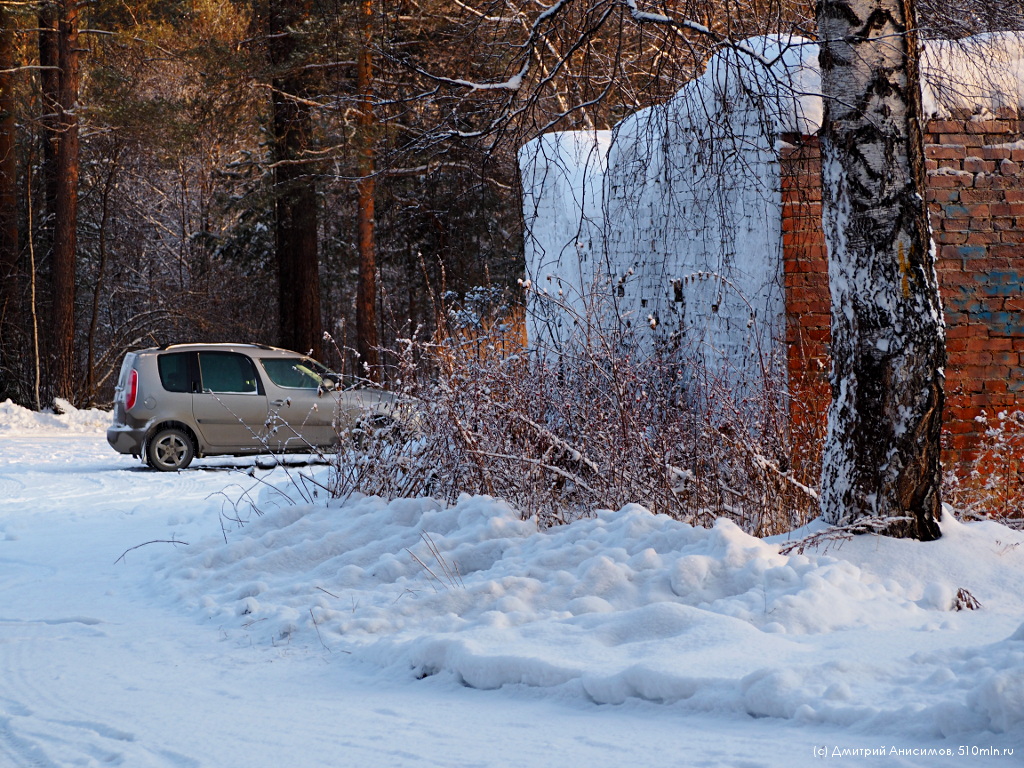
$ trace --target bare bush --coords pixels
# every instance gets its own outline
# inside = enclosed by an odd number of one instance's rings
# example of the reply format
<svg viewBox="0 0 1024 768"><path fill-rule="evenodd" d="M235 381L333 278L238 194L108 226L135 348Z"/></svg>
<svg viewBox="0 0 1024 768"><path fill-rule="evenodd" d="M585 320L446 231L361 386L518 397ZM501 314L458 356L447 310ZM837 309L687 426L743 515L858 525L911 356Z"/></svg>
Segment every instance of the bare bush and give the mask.
<svg viewBox="0 0 1024 768"><path fill-rule="evenodd" d="M944 479L946 500L963 519L993 519L1016 528L1024 527L1024 411L1001 411L993 416L984 411L975 419L986 428L968 472L948 470Z"/></svg>
<svg viewBox="0 0 1024 768"><path fill-rule="evenodd" d="M953 610L957 611L968 610L978 610L982 608L980 603L966 588L959 588L953 602Z"/></svg>
<svg viewBox="0 0 1024 768"><path fill-rule="evenodd" d="M793 529L817 514L816 493L792 472L793 436L788 428L786 392L768 376L742 398L703 365L700 355L667 345L644 345L635 329L610 330L595 322L581 324L588 330L556 350L526 349L521 311L477 315L455 306L441 316L438 333L428 340L408 339L392 354L397 363L391 378L410 399L410 414L360 446L347 439L335 462L331 488L336 497L358 492L389 497L428 495L453 502L461 493L482 493L508 500L526 517L534 517L543 525L554 525L592 514L594 510L635 503L696 525L706 525L725 515L753 534L768 535Z"/></svg>

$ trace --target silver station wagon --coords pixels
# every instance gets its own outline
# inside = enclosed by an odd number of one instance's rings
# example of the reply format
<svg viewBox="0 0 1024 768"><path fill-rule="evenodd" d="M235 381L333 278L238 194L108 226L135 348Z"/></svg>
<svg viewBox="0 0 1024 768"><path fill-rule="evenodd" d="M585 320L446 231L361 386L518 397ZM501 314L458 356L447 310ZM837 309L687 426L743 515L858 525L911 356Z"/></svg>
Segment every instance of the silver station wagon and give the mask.
<svg viewBox="0 0 1024 768"><path fill-rule="evenodd" d="M143 457L149 466L165 472L186 468L195 457L307 451L335 447L345 429L395 420L398 399L391 393L377 389L340 390L338 377L317 361L298 353L268 346L241 344L172 344L125 354L115 392L113 422L107 432L107 441L117 452Z"/></svg>

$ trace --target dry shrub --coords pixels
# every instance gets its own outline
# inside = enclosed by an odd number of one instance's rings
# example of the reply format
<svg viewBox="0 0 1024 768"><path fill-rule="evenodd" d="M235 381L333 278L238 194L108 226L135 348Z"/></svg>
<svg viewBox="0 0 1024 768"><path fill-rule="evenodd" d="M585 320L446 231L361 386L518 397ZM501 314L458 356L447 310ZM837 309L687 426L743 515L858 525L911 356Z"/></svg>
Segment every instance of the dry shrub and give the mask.
<svg viewBox="0 0 1024 768"><path fill-rule="evenodd" d="M398 361L390 379L411 399L413 413L379 439L338 454L331 490L340 497L356 491L388 497L428 495L452 501L462 493L483 493L506 500L544 526L561 523L633 502L696 525L708 525L723 515L757 536L789 531L817 514L816 493L793 476L785 393L767 377L744 400L738 400L721 381L679 350L643 352L630 331L601 331L556 351L528 349L524 344L522 309L500 311L483 318L454 309L445 313L431 341L406 340L391 356Z"/></svg>
<svg viewBox="0 0 1024 768"><path fill-rule="evenodd" d="M457 365L478 364L501 361L525 353L527 346L525 307L517 304L510 307L500 307L500 315L495 315L492 311L484 314L468 311L452 311L445 316L435 332L431 352L445 367L451 368Z"/></svg>
<svg viewBox="0 0 1024 768"><path fill-rule="evenodd" d="M1016 528L1024 527L1024 411L1002 411L993 416L983 411L976 419L985 429L976 457L967 470L951 470L946 472L944 492L946 501L965 519L993 519Z"/></svg>

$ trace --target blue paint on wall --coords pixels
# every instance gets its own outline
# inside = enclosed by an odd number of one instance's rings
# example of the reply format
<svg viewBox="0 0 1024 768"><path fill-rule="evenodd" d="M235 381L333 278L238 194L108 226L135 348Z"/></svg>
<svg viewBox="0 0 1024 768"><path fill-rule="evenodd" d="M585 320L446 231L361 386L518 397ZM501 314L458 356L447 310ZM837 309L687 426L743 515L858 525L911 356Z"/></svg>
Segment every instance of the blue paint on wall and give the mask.
<svg viewBox="0 0 1024 768"><path fill-rule="evenodd" d="M960 286L959 291L943 295L948 313L967 315L967 320L983 324L988 327L990 335L1005 337L1024 337L1024 312L999 309L1002 305L1001 298L1024 297L1024 275L1014 271L995 271L983 274L978 274L976 284L968 286Z"/></svg>
<svg viewBox="0 0 1024 768"><path fill-rule="evenodd" d="M988 250L986 246L982 245L960 245L957 249L960 257L965 259L986 258L988 254Z"/></svg>

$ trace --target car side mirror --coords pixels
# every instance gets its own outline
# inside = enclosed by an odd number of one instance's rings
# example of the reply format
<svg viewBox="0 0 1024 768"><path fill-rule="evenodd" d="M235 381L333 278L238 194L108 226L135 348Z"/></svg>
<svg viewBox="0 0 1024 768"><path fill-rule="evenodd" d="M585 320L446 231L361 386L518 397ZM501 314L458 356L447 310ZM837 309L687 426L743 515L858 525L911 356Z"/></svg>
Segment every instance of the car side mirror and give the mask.
<svg viewBox="0 0 1024 768"><path fill-rule="evenodd" d="M321 388L325 391L331 391L335 389L337 385L336 381L329 377L324 377L321 382Z"/></svg>

